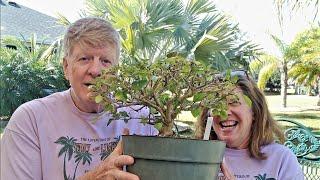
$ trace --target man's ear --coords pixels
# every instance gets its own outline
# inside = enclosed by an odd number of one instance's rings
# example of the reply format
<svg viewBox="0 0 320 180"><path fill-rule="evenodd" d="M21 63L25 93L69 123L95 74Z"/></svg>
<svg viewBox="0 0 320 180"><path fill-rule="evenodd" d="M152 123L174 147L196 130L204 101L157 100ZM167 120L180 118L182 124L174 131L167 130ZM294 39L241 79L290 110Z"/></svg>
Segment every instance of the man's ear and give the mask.
<svg viewBox="0 0 320 180"><path fill-rule="evenodd" d="M64 75L67 80L69 80L69 76L68 67L69 63L68 65L68 61L65 56L63 59L63 67Z"/></svg>

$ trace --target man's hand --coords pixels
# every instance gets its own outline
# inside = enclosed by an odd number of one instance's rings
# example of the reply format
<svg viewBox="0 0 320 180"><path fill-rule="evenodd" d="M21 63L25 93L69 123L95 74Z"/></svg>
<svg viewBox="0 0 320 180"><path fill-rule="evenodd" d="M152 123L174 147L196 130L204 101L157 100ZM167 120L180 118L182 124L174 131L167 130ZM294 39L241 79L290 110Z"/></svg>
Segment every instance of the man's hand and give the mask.
<svg viewBox="0 0 320 180"><path fill-rule="evenodd" d="M139 177L135 175L128 172L123 171L123 166L126 165L130 165L134 163L134 161L133 157L126 155L122 155L123 151L123 144L121 140L117 145L112 153L97 167L91 171L85 174L84 176L79 178L81 180L139 180ZM128 134L128 130L124 130L124 134Z"/></svg>

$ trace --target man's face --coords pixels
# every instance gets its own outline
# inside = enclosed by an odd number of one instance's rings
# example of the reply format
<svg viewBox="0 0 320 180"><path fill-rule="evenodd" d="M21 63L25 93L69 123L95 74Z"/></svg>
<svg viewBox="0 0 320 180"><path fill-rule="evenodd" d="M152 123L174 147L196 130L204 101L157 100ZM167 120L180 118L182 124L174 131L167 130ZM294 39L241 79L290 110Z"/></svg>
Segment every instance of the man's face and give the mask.
<svg viewBox="0 0 320 180"><path fill-rule="evenodd" d="M118 63L118 60L116 54L116 49L114 45L107 44L106 46L99 48L95 48L87 46L82 48L79 44L75 44L72 51L69 56L65 57L63 62L63 66L66 79L69 80L71 87L71 95L73 100L75 104L81 111L88 112L99 112L99 105L92 100L89 95L89 88L94 78L100 76L102 70L110 67Z"/></svg>

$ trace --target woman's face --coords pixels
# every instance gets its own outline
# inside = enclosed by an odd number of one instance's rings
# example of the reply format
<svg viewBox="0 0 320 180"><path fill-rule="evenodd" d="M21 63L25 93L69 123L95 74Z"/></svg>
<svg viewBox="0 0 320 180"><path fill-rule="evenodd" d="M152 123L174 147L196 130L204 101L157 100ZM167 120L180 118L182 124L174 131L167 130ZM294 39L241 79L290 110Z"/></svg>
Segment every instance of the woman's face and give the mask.
<svg viewBox="0 0 320 180"><path fill-rule="evenodd" d="M235 102L230 102L228 106L228 116L226 120L222 120L219 116L214 118L213 126L214 130L217 135L219 140L226 141L227 147L237 149L243 149L248 147L249 139L250 141L251 128L253 120L253 113L251 107L245 102L243 94L241 89L237 87L236 92L237 96L238 94L239 101Z"/></svg>

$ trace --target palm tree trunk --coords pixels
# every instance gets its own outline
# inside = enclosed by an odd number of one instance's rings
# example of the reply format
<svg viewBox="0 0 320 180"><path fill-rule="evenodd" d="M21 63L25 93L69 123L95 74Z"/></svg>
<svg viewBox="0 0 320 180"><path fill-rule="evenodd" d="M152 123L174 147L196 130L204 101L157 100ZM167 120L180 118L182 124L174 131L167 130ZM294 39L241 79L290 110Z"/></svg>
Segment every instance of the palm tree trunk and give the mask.
<svg viewBox="0 0 320 180"><path fill-rule="evenodd" d="M320 77L319 75L316 82L318 83L316 83L317 85L316 84L317 88L318 98L317 106L320 106Z"/></svg>
<svg viewBox="0 0 320 180"><path fill-rule="evenodd" d="M282 62L282 66L280 70L281 76L281 91L282 103L282 107L286 108L287 106L287 91L288 77L287 70L288 72L287 67L287 62L285 60Z"/></svg>
<svg viewBox="0 0 320 180"><path fill-rule="evenodd" d="M64 160L63 169L64 179L67 180L68 180L68 177L66 173L66 160L67 152L65 152Z"/></svg>
<svg viewBox="0 0 320 180"><path fill-rule="evenodd" d="M318 93L318 101L317 106L320 106L320 77L319 75L317 83Z"/></svg>
<svg viewBox="0 0 320 180"><path fill-rule="evenodd" d="M74 171L73 178L73 180L75 180L75 177L78 166L80 162L80 160L79 160Z"/></svg>

